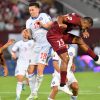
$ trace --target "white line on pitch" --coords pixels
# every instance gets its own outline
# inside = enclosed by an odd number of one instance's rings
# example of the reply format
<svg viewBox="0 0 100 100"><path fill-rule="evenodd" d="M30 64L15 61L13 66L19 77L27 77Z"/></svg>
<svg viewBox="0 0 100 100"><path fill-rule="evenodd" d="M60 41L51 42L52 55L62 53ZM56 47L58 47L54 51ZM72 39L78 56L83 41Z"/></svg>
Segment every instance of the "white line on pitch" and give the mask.
<svg viewBox="0 0 100 100"><path fill-rule="evenodd" d="M79 92L80 95L85 95L83 94L87 95L91 95L95 94L100 95L100 92L87 92L83 91L85 92ZM0 92L0 94L15 94L17 92ZM43 94L47 95L51 92L39 92L39 94ZM64 92L59 92L59 94L62 94ZM27 93L22 93L25 94L29 94ZM0 98L0 100L1 100L1 99Z"/></svg>

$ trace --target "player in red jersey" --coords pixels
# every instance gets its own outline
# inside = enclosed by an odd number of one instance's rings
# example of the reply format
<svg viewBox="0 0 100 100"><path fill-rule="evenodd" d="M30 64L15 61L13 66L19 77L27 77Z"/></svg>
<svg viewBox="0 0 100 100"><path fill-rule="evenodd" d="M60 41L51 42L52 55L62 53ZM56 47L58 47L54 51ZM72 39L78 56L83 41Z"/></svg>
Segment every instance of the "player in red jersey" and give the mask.
<svg viewBox="0 0 100 100"><path fill-rule="evenodd" d="M70 13L72 14L61 15L63 16L58 16L58 17L57 21L54 22L50 28L47 34L47 38L49 42L53 48L55 50L62 60L61 70L60 75L61 76L60 85L61 86L63 87L65 84L67 80L66 77L67 72L66 71L67 67L66 66L68 63L69 58L68 53L66 49L66 44L78 44L79 47L90 56L94 59L95 62L96 60L96 63L100 64L100 56L96 55L90 48L83 40L82 37L73 35L68 32L76 28L80 30L81 30L81 32L84 38L88 38L90 34L88 33L88 29L93 26L93 21L91 17L82 17L74 13Z"/></svg>
<svg viewBox="0 0 100 100"><path fill-rule="evenodd" d="M0 45L0 64L4 69L4 76L7 76L8 75L8 71L7 67L3 53L4 50L14 43L14 40L12 38L11 40L7 40L9 41L4 45Z"/></svg>

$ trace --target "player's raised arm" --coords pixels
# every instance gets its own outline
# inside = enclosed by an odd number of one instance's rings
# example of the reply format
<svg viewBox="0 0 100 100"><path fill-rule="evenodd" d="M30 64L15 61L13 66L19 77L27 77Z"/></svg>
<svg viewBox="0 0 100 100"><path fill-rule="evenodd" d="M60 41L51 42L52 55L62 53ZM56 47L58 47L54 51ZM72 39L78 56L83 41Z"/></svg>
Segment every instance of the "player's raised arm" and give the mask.
<svg viewBox="0 0 100 100"><path fill-rule="evenodd" d="M2 53L3 51L4 50L14 43L16 41L14 39L10 39L9 41L8 39L8 42L0 48L1 50Z"/></svg>
<svg viewBox="0 0 100 100"><path fill-rule="evenodd" d="M39 26L47 29L49 29L52 24L52 21L49 22L45 24L38 20L38 21L35 22L39 25L41 25Z"/></svg>
<svg viewBox="0 0 100 100"><path fill-rule="evenodd" d="M60 15L62 16L58 16L57 20L60 27L65 28L67 28L67 25L62 22L66 21L66 16Z"/></svg>

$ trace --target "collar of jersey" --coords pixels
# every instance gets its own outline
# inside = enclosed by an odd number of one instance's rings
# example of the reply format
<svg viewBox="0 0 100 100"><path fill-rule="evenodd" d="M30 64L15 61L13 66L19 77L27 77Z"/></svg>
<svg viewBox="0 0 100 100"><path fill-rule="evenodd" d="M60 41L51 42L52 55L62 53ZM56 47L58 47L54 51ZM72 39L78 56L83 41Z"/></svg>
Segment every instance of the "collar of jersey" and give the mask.
<svg viewBox="0 0 100 100"><path fill-rule="evenodd" d="M39 18L37 17L31 17L33 20Z"/></svg>

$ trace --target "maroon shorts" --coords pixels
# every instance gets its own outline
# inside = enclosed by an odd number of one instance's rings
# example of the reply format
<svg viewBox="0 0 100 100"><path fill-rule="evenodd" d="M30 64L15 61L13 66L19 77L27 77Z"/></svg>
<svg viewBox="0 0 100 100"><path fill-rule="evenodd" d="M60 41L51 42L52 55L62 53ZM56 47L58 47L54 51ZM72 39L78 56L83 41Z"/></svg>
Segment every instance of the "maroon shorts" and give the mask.
<svg viewBox="0 0 100 100"><path fill-rule="evenodd" d="M51 25L51 29L48 31L47 35L47 39L48 41L51 45L54 50L55 51L59 54L61 54L68 51L67 50L66 44L71 44L74 37L74 35L70 34L66 33L68 34L63 34L61 29L59 27L57 22L54 22L52 26Z"/></svg>

